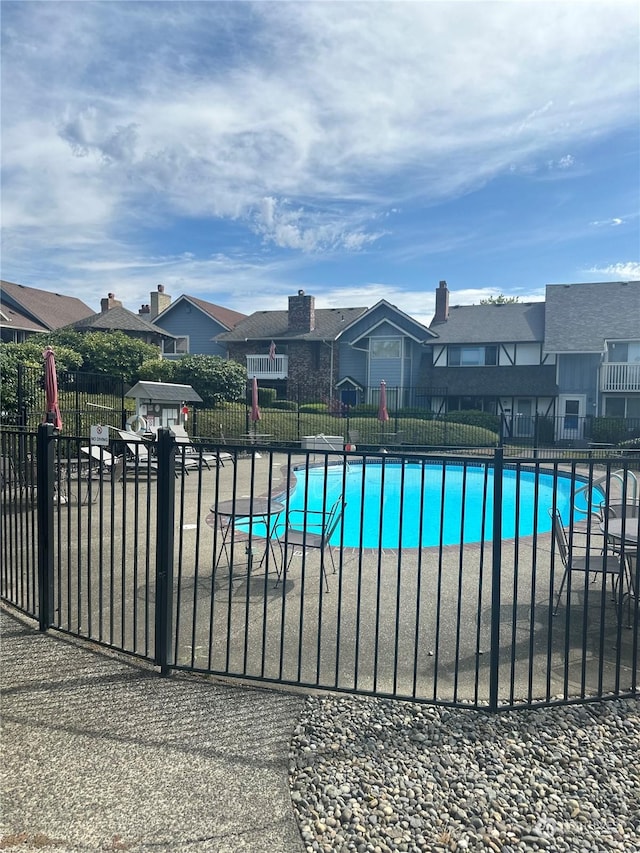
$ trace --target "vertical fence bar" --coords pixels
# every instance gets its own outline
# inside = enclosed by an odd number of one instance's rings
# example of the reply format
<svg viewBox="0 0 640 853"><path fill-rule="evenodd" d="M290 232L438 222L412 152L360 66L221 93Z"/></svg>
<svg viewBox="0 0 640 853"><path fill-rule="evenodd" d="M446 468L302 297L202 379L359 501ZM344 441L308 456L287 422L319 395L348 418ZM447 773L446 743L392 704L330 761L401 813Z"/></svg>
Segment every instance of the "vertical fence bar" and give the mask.
<svg viewBox="0 0 640 853"><path fill-rule="evenodd" d="M53 618L52 609L53 605L54 533L54 428L52 424L45 423L39 426L37 437L37 512L38 534L38 616L40 631L45 631L52 624Z"/></svg>
<svg viewBox="0 0 640 853"><path fill-rule="evenodd" d="M491 617L489 707L491 711L498 711L499 683L500 614L501 594L502 498L504 453L502 447L494 449L493 476L492 564Z"/></svg>
<svg viewBox="0 0 640 853"><path fill-rule="evenodd" d="M155 663L161 668L161 675L166 676L170 673L172 641L174 532L175 500L175 460L176 444L173 436L168 428L159 428L158 433L157 455L158 459L157 490L157 510L156 514L157 532L156 555L156 602L155 625Z"/></svg>

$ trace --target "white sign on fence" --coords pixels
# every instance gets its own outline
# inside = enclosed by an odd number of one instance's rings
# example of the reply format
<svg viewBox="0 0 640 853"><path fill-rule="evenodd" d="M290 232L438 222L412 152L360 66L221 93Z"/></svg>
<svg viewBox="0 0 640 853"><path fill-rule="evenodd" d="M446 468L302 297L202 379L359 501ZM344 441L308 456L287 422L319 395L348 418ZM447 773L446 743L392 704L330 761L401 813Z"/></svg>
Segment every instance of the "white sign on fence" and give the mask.
<svg viewBox="0 0 640 853"><path fill-rule="evenodd" d="M98 425L92 425L90 428L90 445L108 446L109 441L108 430L108 426Z"/></svg>

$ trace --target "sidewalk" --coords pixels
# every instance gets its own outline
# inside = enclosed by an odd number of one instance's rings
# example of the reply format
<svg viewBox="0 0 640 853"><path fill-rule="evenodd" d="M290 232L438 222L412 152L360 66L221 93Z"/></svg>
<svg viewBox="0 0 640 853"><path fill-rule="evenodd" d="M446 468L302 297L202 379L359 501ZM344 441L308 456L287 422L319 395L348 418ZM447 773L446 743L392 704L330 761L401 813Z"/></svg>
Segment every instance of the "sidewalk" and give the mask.
<svg viewBox="0 0 640 853"><path fill-rule="evenodd" d="M196 676L162 678L151 667L93 650L89 645L37 632L37 628L3 610L0 614L2 657L2 796L0 849L57 851L63 853L94 851L215 851L219 853L301 853L304 848L292 811L288 781L288 751L291 734L305 697L281 692L214 684Z"/></svg>

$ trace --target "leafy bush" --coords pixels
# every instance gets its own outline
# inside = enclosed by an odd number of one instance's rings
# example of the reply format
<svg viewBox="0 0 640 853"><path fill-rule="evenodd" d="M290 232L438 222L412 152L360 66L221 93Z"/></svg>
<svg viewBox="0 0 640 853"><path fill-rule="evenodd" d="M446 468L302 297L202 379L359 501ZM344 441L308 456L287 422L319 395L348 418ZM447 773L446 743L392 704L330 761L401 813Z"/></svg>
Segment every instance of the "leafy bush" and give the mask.
<svg viewBox="0 0 640 853"><path fill-rule="evenodd" d="M185 356L176 362L175 382L190 385L202 396L204 406L215 406L224 401L244 400L246 391L246 371L244 367L236 362L219 357L198 354Z"/></svg>
<svg viewBox="0 0 640 853"><path fill-rule="evenodd" d="M547 445L552 445L554 442L554 422L553 418L545 416L539 416L537 420L537 440L540 444Z"/></svg>
<svg viewBox="0 0 640 853"><path fill-rule="evenodd" d="M357 416L367 416L367 415L376 417L378 412L378 406L371 404L366 404L362 403L352 407L350 410L350 415Z"/></svg>
<svg viewBox="0 0 640 853"><path fill-rule="evenodd" d="M144 361L140 367L139 374L139 379L144 380L170 383L175 382L177 363L175 360L157 358L150 360Z"/></svg>
<svg viewBox="0 0 640 853"><path fill-rule="evenodd" d="M259 406L268 407L273 407L276 400L277 394L276 390L272 388L265 388L258 386L258 398ZM251 391L249 391L248 398L248 402L250 405L251 397Z"/></svg>
<svg viewBox="0 0 640 853"><path fill-rule="evenodd" d="M304 403L300 405L299 410L302 413L327 413L328 409L327 404L323 402L319 402L317 403Z"/></svg>
<svg viewBox="0 0 640 853"><path fill-rule="evenodd" d="M401 444L412 446L428 446L493 447L498 444L498 433L478 426L451 422L441 419L426 420L415 418L398 418L383 426L376 418L351 418L349 424L349 429L358 431L360 435L358 445L380 445L385 433L395 433L397 423L397 431L401 433Z"/></svg>
<svg viewBox="0 0 640 853"><path fill-rule="evenodd" d="M408 407L397 410L397 416L402 418L411 417L423 420L431 420L434 418L434 414L431 410L415 407Z"/></svg>
<svg viewBox="0 0 640 853"><path fill-rule="evenodd" d="M625 439L629 437L627 432L625 420L621 418L605 417L594 417L591 422L591 437L594 442L617 444Z"/></svg>
<svg viewBox="0 0 640 853"><path fill-rule="evenodd" d="M447 413L442 418L444 421L481 427L496 432L500 430L500 418L496 415L478 410L462 410Z"/></svg>
<svg viewBox="0 0 640 853"><path fill-rule="evenodd" d="M297 411L298 407L296 401L284 400L277 400L277 399L270 404L270 408L275 409L289 411Z"/></svg>

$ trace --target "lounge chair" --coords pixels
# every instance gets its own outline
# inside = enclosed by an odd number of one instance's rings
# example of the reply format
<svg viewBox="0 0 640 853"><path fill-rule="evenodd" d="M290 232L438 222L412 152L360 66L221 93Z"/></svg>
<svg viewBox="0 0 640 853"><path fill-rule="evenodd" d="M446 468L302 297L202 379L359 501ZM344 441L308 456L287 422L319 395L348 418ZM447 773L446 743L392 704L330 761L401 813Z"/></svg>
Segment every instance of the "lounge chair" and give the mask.
<svg viewBox="0 0 640 853"><path fill-rule="evenodd" d="M186 470L203 467L210 469L212 465L224 467L224 461L230 461L235 464L235 457L231 454L226 452L222 453L216 452L204 452L201 447L194 445L190 437L183 426L179 425L172 425L170 429L174 436L179 448L180 457Z"/></svg>

